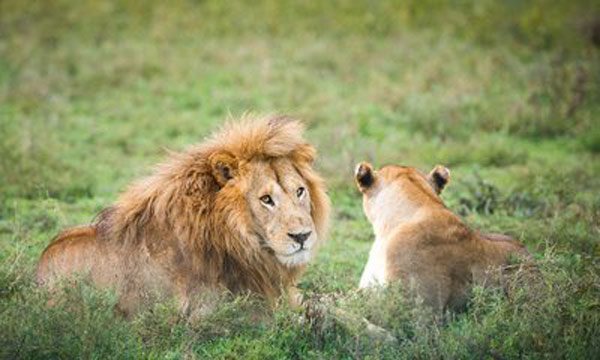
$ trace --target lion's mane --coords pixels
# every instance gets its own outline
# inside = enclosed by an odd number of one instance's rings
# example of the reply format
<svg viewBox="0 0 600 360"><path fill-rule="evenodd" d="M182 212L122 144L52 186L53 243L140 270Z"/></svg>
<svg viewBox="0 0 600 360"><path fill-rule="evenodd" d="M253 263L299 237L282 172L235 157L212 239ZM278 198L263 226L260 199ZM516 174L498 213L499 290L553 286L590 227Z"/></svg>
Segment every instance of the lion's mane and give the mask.
<svg viewBox="0 0 600 360"><path fill-rule="evenodd" d="M263 249L252 229L252 219L243 194L232 186L222 186L214 174L214 166L222 161L232 164L229 172L242 178L246 175L237 172L237 165L259 158L263 159L288 158L306 181L311 195L311 212L319 240L324 239L329 211L329 202L322 179L311 169L316 150L303 139L303 127L300 122L284 117L271 116L259 117L246 115L241 121L231 122L210 139L183 152L171 153L169 159L157 167L152 175L135 183L122 194L115 205L100 213L95 223L99 239L113 246L120 246L129 251L148 251L150 258L160 263L178 264L169 276L188 284L184 278L192 274L198 284L226 287L233 292L252 291L269 298L279 295L282 289L293 285L306 266L287 267L281 264L270 254ZM185 292L191 289L178 289Z"/></svg>

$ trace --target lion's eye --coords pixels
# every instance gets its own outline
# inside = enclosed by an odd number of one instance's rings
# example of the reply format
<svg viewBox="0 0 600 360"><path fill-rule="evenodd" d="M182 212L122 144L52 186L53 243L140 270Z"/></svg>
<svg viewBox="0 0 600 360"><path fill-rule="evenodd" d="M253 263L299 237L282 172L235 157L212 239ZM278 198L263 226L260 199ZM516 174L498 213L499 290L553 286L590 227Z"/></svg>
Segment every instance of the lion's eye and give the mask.
<svg viewBox="0 0 600 360"><path fill-rule="evenodd" d="M305 192L305 188L303 187L299 187L297 190L297 196L298 198L302 197L302 194L303 196Z"/></svg>
<svg viewBox="0 0 600 360"><path fill-rule="evenodd" d="M270 206L274 206L275 205L273 200L272 199L270 195L265 195L261 197L260 196L260 201L265 204Z"/></svg>

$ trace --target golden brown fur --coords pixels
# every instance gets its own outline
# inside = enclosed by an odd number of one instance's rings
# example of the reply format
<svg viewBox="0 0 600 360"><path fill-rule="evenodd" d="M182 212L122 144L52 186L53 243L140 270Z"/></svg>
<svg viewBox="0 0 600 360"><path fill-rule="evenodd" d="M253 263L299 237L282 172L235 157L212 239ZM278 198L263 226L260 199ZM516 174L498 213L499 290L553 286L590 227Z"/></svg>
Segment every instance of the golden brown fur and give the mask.
<svg viewBox="0 0 600 360"><path fill-rule="evenodd" d="M226 289L234 293L251 291L271 301L283 291L291 292L319 243L325 235L329 210L329 203L321 178L311 169L315 151L302 137L303 127L299 122L281 117L248 117L228 125L212 138L181 153L174 153L148 177L135 183L121 195L116 203L99 214L92 226L65 230L55 238L42 254L37 269L38 281L51 287L60 278L77 273L88 274L96 285L113 287L120 295L120 308L128 313L136 310L143 302L167 296L175 296L186 310L208 290Z"/></svg>
<svg viewBox="0 0 600 360"><path fill-rule="evenodd" d="M495 278L492 274L501 268L507 261L510 254L527 255L526 250L519 242L505 235L482 234L467 227L459 217L446 208L439 195L449 180L449 171L442 167L435 167L428 176L413 168L398 166L387 166L377 171L373 170L370 164L362 163L357 166L356 178L357 186L363 194L363 205L365 213L373 226L376 237L360 286L364 288L400 280L422 297L424 301L435 309L458 308L464 304L472 283L482 284Z"/></svg>

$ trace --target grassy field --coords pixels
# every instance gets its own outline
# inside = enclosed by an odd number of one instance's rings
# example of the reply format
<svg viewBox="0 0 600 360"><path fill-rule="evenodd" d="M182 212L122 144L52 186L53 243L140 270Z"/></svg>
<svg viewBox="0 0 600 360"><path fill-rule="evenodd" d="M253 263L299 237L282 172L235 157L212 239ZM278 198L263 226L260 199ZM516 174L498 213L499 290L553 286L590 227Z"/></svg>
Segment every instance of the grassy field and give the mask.
<svg viewBox="0 0 600 360"><path fill-rule="evenodd" d="M600 9L593 1L376 1L288 2L265 0L250 2L190 1L0 1L0 358L167 358L171 359L232 358L448 358L596 358L600 357ZM130 322L113 315L114 295L82 285L68 292L68 296L52 308L45 307L47 296L33 286L33 272L38 255L60 228L89 222L96 213L114 200L130 181L149 173L152 165L165 157L165 149L180 149L201 141L230 115L237 116L246 111L289 113L307 121L309 139L320 151L317 166L327 180L334 209L331 235L300 284L308 300L326 296L340 307L364 314L372 321L390 330L399 340L397 345L374 344L357 328L345 327L326 317L315 323L300 322L297 315L284 307L260 323L244 316L253 299L235 299L203 324L189 324L168 304L160 304ZM440 162L452 170L453 179L443 198L472 227L507 233L521 239L537 259L542 276L538 287L517 289L508 298L495 289L476 289L468 311L434 323L423 308L402 298L394 288L369 299L354 293L373 238L351 178L354 164L362 160L410 165L427 170Z"/></svg>

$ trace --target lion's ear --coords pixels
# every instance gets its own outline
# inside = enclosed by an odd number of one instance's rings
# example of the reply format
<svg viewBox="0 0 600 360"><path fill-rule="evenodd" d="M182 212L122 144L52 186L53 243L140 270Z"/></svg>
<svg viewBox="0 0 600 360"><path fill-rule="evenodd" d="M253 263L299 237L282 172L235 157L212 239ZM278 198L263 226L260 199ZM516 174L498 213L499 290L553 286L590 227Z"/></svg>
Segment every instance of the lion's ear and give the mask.
<svg viewBox="0 0 600 360"><path fill-rule="evenodd" d="M355 180L360 191L364 192L372 186L375 181L375 174L371 164L365 162L361 162L356 166L355 175Z"/></svg>
<svg viewBox="0 0 600 360"><path fill-rule="evenodd" d="M444 166L438 165L429 173L428 178L435 190L437 194L440 194L444 189L450 180L450 170Z"/></svg>
<svg viewBox="0 0 600 360"><path fill-rule="evenodd" d="M232 155L228 153L215 153L210 158L210 163L213 175L217 183L222 187L230 180L237 176L238 170L238 162L236 158Z"/></svg>

